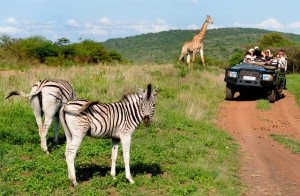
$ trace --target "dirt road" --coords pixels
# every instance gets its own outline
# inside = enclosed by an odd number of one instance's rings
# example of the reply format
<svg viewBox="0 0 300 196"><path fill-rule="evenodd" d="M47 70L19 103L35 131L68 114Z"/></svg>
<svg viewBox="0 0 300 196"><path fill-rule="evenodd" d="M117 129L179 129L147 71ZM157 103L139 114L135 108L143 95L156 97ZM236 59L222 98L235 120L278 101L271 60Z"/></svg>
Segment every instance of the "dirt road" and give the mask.
<svg viewBox="0 0 300 196"><path fill-rule="evenodd" d="M240 175L241 179L247 186L248 191L244 195L300 195L300 154L292 154L291 150L284 147L270 137L270 134L274 134L287 135L300 141L300 108L296 105L294 96L285 91L285 98L281 99L273 104L270 110L264 111L256 109L256 100L242 100L226 101L221 104L218 121L218 125L230 133L241 146L241 158Z"/></svg>

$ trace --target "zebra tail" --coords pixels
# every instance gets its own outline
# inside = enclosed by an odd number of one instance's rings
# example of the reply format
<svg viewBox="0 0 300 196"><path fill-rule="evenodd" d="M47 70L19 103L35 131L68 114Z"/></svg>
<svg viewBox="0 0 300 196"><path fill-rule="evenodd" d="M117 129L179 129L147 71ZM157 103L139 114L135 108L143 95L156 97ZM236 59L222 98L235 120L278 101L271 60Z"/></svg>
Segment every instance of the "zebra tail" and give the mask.
<svg viewBox="0 0 300 196"><path fill-rule="evenodd" d="M14 91L10 92L6 98L7 99L12 96L16 95L24 97L31 97L36 95L40 93L42 90L44 86L44 82L40 87L39 85L39 88L34 92L27 94L21 91Z"/></svg>
<svg viewBox="0 0 300 196"><path fill-rule="evenodd" d="M91 101L81 107L80 109L76 110L70 110L65 108L65 106L62 107L62 110L65 112L70 113L76 115L78 115L82 112L86 110L90 107L99 103L98 101Z"/></svg>
<svg viewBox="0 0 300 196"><path fill-rule="evenodd" d="M12 91L12 93L11 91L5 99L7 99L11 97L12 96L16 95L24 97L28 97L32 96L32 95L24 93L25 92L19 91Z"/></svg>

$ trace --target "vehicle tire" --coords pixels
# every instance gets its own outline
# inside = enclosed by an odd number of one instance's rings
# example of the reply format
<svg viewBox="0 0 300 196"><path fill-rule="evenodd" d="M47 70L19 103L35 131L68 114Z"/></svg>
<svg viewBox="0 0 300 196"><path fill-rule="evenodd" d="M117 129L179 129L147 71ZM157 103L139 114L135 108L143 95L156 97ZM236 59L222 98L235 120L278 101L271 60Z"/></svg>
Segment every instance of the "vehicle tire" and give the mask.
<svg viewBox="0 0 300 196"><path fill-rule="evenodd" d="M268 92L268 99L269 103L274 103L276 100L276 93L274 89L270 90Z"/></svg>
<svg viewBox="0 0 300 196"><path fill-rule="evenodd" d="M226 92L225 99L228 100L232 100L234 97L234 92L235 94L234 89L232 86L228 85L226 85Z"/></svg>

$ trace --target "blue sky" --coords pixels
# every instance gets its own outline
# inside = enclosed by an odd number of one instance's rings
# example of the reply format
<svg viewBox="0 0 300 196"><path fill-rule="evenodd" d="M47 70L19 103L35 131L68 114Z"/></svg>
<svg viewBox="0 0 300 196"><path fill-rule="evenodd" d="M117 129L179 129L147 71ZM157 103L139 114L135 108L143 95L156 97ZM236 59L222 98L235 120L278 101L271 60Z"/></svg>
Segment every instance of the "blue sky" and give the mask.
<svg viewBox="0 0 300 196"><path fill-rule="evenodd" d="M300 34L300 0L289 0L285 1L279 0L190 0L83 0L0 0L1 4L0 21L0 35L7 35L13 38L25 38L37 35L45 37L47 39L54 41L60 38L67 38L73 42L77 42L81 39L91 39L97 41L104 41L111 38L120 38L152 32L156 32L165 31L173 29L197 29L201 27L207 15L211 15L215 23L208 28L243 27L248 27L265 29L291 33Z"/></svg>

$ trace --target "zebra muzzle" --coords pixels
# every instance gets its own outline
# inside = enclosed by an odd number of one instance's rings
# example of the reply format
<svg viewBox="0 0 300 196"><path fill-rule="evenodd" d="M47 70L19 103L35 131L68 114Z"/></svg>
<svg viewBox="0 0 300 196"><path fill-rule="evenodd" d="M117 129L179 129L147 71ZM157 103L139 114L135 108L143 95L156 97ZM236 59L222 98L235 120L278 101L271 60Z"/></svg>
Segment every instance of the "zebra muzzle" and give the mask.
<svg viewBox="0 0 300 196"><path fill-rule="evenodd" d="M145 126L148 126L150 122L150 116L148 115L143 118L143 119Z"/></svg>

